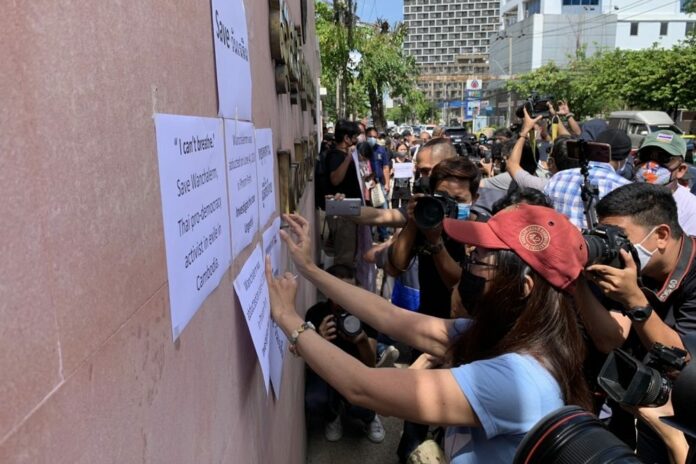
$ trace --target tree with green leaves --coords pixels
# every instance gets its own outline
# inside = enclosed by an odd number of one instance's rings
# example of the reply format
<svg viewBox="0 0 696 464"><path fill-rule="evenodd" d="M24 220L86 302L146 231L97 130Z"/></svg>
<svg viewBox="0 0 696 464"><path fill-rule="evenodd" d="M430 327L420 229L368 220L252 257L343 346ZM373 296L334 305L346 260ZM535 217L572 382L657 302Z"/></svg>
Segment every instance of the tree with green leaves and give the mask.
<svg viewBox="0 0 696 464"><path fill-rule="evenodd" d="M379 20L375 25L361 27L359 49L361 59L358 68L358 79L365 87L369 101L374 125L380 130L386 130L386 122L383 103L383 95L388 91L392 98L405 97L412 93L415 86L416 67L414 58L404 53L403 42L407 31L404 23L398 23L394 29L390 29L389 22Z"/></svg>
<svg viewBox="0 0 696 464"><path fill-rule="evenodd" d="M589 58L581 56L571 61L565 69L551 63L508 82L507 88L524 97L535 90L541 94L552 94L557 99L567 99L576 115L580 117L604 114L617 109L661 110L674 114L681 108L696 108L696 88L693 84L693 79L696 74L696 40L687 40L669 49L653 48L638 50L614 50L601 52Z"/></svg>
<svg viewBox="0 0 696 464"><path fill-rule="evenodd" d="M371 111L374 124L380 130L387 129L383 99L385 94L404 100L408 114L417 116L428 111L429 106L423 104L423 96L416 87L417 70L414 59L403 51L403 43L406 33L406 26L399 22L392 29L387 21L378 20L375 24L352 24L356 4L350 1L335 0L333 6L320 0L315 0L317 34L319 41L322 65L322 84L327 90L324 106L330 117L336 119L352 115L363 115ZM349 32L346 22L352 25Z"/></svg>

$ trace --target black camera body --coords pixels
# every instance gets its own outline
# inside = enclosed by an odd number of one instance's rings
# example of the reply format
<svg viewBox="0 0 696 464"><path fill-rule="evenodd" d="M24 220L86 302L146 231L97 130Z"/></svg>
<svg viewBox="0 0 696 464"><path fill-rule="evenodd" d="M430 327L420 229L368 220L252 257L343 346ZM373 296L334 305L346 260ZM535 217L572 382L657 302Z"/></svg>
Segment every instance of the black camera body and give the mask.
<svg viewBox="0 0 696 464"><path fill-rule="evenodd" d="M412 188L412 193L415 194L426 194L426 195L430 194L429 176L419 176L414 182Z"/></svg>
<svg viewBox="0 0 696 464"><path fill-rule="evenodd" d="M602 264L621 269L626 266L621 257L620 250L624 250L628 252L632 255L635 262L639 264L638 254L622 228L610 225L600 224L593 228L583 230L582 234L587 246L588 256L586 266L597 264Z"/></svg>
<svg viewBox="0 0 696 464"><path fill-rule="evenodd" d="M435 228L440 225L445 218L456 218L458 211L457 201L445 192L435 192L435 193L418 199L414 212L414 219L419 228L427 230Z"/></svg>
<svg viewBox="0 0 696 464"><path fill-rule="evenodd" d="M355 316L346 312L343 312L338 315L335 318L337 328L341 333L347 337L352 338L360 334L363 330L361 321Z"/></svg>
<svg viewBox="0 0 696 464"><path fill-rule="evenodd" d="M625 351L618 349L610 353L601 370L598 377L598 383L612 399L623 405L656 407L664 405L668 401L674 379L687 363L687 352L677 348L668 348L656 342L642 363Z"/></svg>
<svg viewBox="0 0 696 464"><path fill-rule="evenodd" d="M523 109L526 109L530 117L534 118L541 115L546 118L551 117L550 111L547 104L554 101L554 96L552 95L539 96L535 91L530 96L516 111L516 116L521 119L525 118Z"/></svg>

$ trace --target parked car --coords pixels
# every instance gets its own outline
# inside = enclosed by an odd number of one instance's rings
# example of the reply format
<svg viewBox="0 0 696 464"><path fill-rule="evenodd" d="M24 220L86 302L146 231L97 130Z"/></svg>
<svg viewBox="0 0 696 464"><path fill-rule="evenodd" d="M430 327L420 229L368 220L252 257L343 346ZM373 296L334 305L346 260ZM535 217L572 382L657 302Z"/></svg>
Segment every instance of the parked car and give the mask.
<svg viewBox="0 0 696 464"><path fill-rule="evenodd" d="M667 113L659 111L618 111L611 113L608 123L610 127L625 130L631 139L633 150L638 149L642 143L645 136L652 132L663 130L670 130L684 137L687 145L686 161L693 164L694 142L694 137L685 134L675 123Z"/></svg>

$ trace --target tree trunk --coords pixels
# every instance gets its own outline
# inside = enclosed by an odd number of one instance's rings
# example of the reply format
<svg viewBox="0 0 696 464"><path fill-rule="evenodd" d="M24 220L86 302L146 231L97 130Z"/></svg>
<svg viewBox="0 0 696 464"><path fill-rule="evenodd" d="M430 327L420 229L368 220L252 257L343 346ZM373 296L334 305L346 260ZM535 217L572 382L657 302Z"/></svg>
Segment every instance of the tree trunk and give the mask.
<svg viewBox="0 0 696 464"><path fill-rule="evenodd" d="M381 92L380 92L372 86L368 86L368 93L373 121L373 124L378 131L379 132L386 132L386 122L384 114L384 107L383 100Z"/></svg>

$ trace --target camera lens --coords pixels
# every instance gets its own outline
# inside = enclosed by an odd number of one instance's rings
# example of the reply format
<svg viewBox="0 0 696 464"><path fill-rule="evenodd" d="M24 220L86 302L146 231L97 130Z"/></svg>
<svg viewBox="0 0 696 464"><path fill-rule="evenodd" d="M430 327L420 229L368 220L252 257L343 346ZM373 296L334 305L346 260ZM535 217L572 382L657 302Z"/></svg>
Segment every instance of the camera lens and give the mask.
<svg viewBox="0 0 696 464"><path fill-rule="evenodd" d="M340 320L339 327L343 333L347 336L352 337L356 336L360 333L362 329L362 325L360 320L356 317L347 313L346 313L341 316Z"/></svg>
<svg viewBox="0 0 696 464"><path fill-rule="evenodd" d="M642 462L633 454L631 449L618 438L606 429L593 414L577 406L566 406L546 416L525 436L517 450L513 464L555 464L559 463L570 464L603 464L607 463L620 464L629 464Z"/></svg>
<svg viewBox="0 0 696 464"><path fill-rule="evenodd" d="M441 201L432 197L424 197L419 199L414 210L414 220L419 227L423 229L431 229L437 227L443 220L445 216L445 208Z"/></svg>
<svg viewBox="0 0 696 464"><path fill-rule="evenodd" d="M602 237L595 235L582 234L587 245L588 257L587 266L595 264L602 264L606 262L608 252L609 253L606 240Z"/></svg>

